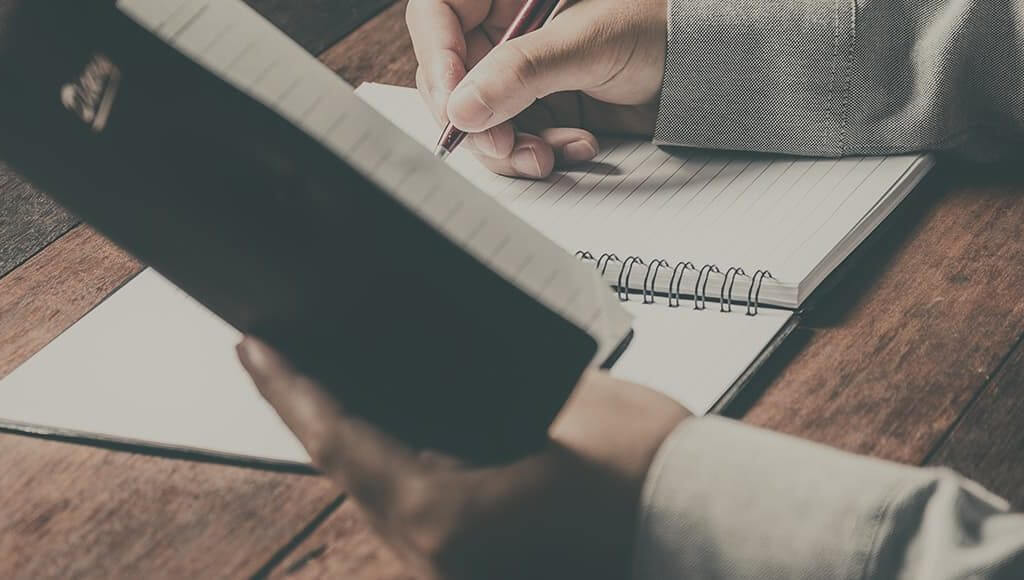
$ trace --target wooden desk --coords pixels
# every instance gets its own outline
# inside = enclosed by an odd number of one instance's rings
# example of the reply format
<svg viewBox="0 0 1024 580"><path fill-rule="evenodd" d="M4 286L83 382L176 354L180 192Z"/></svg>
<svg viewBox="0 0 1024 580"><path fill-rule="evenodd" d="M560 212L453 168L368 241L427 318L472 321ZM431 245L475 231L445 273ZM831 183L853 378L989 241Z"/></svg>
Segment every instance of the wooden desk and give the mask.
<svg viewBox="0 0 1024 580"><path fill-rule="evenodd" d="M731 413L748 422L863 453L914 464L949 464L1023 506L1024 498L1024 394L1024 180L961 166L945 165L924 183L876 246L775 358ZM356 510L323 479L313 476L186 461L0 433L0 577L83 576L328 576L352 579L406 578L400 565L368 532ZM90 309L141 266L87 227L77 226L0 280L0 376L8 373ZM370 80L411 85L415 66L399 3L321 55L324 61L353 83ZM23 226L3 217L0 244L27 243ZM20 195L17 181L0 182L0 195ZM68 220L50 208L40 208L35 219ZM42 236L68 226L55 222Z"/></svg>

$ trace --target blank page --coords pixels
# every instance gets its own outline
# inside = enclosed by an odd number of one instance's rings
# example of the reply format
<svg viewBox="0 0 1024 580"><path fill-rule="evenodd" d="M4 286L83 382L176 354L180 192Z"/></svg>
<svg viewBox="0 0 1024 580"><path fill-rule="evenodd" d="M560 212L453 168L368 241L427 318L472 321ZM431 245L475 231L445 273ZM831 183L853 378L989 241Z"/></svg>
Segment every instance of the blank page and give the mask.
<svg viewBox="0 0 1024 580"><path fill-rule="evenodd" d="M582 266L544 236L498 204L413 141L355 95L349 85L240 0L119 0L116 6L136 22L214 74L291 121L474 257L552 310L591 334L599 344L595 360L604 361L624 338L629 328L629 315L610 298L594 272Z"/></svg>
<svg viewBox="0 0 1024 580"><path fill-rule="evenodd" d="M669 308L663 299L646 305L636 296L626 303L626 307L634 315L634 336L631 345L612 369L614 376L654 388L683 404L694 414L707 414L731 387L776 343L776 339L796 315L787 310L762 308L756 316L747 316L743 308L721 313L718 306L699 311L685 303L677 308Z"/></svg>
<svg viewBox="0 0 1024 580"><path fill-rule="evenodd" d="M639 140L605 139L595 161L557 172L546 180L534 181L493 176L465 151L457 152L450 161L459 171L569 251L612 252L621 257L662 258L674 265L688 260L698 267L715 263L724 274L730 267L740 267L749 275L768 269L778 281L765 283L762 300L794 308L881 220L865 220L890 196L901 200L932 165L929 157L921 155L835 159L817 159L659 147ZM425 146L434 145L440 130L415 90L367 83L357 93ZM746 299L747 278L738 277L733 296ZM691 270L680 287L691 292L698 277ZM714 276L708 294L716 299L723 277ZM850 235L866 223L871 227L862 235ZM659 289L667 292L668 276L662 276ZM608 278L617 279L616 270Z"/></svg>
<svg viewBox="0 0 1024 580"><path fill-rule="evenodd" d="M239 333L151 269L145 270L0 382L0 426L37 432L81 436L168 448L198 451L220 456L304 464L309 462L306 452L266 401L261 397L235 356L234 347L242 338Z"/></svg>

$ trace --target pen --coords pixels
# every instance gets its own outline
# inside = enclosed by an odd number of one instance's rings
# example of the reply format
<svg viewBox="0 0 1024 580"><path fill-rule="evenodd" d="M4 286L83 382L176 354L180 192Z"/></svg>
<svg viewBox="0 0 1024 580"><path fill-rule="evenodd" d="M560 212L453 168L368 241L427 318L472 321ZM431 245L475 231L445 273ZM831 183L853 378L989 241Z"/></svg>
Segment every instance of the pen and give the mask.
<svg viewBox="0 0 1024 580"><path fill-rule="evenodd" d="M496 45L498 46L512 39L525 35L538 29L549 19L559 4L559 0L526 0L523 6L506 32ZM458 129L449 122L445 128L434 150L434 154L440 159L444 159L450 155L466 137L466 133Z"/></svg>

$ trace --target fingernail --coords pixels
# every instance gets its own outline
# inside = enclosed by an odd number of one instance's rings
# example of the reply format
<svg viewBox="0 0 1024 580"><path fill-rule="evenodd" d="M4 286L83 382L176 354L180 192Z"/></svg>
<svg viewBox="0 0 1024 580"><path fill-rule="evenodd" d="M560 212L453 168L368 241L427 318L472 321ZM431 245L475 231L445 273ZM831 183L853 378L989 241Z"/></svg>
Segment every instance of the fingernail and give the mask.
<svg viewBox="0 0 1024 580"><path fill-rule="evenodd" d="M264 370L267 365L267 352L266 348L262 342L250 336L246 336L235 348L244 367L251 372L260 372Z"/></svg>
<svg viewBox="0 0 1024 580"><path fill-rule="evenodd" d="M244 337L236 346L236 352L243 364L247 367L253 362L254 354L253 341L248 337Z"/></svg>
<svg viewBox="0 0 1024 580"><path fill-rule="evenodd" d="M492 131L486 131L486 132L473 135L473 143L480 152L491 157L497 157L498 153L495 140Z"/></svg>
<svg viewBox="0 0 1024 580"><path fill-rule="evenodd" d="M494 115L494 111L485 103L479 91L475 85L470 84L460 86L452 93L448 104L449 110L452 114L453 121L460 125L462 130L478 130L484 128Z"/></svg>
<svg viewBox="0 0 1024 580"><path fill-rule="evenodd" d="M538 157L533 147L528 146L524 146L515 150L511 158L511 162L514 169L523 176L539 178L543 176Z"/></svg>
<svg viewBox="0 0 1024 580"><path fill-rule="evenodd" d="M562 150L562 155L565 160L573 162L580 162L592 160L596 156L597 152L592 144L586 140L578 140L565 145Z"/></svg>

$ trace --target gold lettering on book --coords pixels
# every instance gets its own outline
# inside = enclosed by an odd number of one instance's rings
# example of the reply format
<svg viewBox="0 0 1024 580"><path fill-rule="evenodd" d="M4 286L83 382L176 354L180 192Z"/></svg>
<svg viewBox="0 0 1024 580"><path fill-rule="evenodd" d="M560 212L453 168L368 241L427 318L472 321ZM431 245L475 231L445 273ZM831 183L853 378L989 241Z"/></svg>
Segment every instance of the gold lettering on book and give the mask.
<svg viewBox="0 0 1024 580"><path fill-rule="evenodd" d="M121 83L121 72L113 62L103 54L96 53L86 66L79 79L62 86L60 93L61 101L65 108L76 115L96 133L102 132L106 126Z"/></svg>

